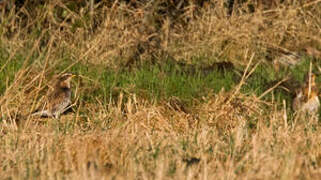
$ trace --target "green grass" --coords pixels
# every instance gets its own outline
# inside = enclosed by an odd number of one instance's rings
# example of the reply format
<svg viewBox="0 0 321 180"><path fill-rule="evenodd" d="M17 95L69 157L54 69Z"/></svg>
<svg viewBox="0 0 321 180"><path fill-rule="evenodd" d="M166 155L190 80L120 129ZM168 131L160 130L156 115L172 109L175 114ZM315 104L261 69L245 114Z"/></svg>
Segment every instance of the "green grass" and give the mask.
<svg viewBox="0 0 321 180"><path fill-rule="evenodd" d="M24 62L24 58L22 55L18 55L14 56L11 60L8 60L9 56L9 54L7 54L5 50L0 48L0 81L3 83L0 83L0 94L1 94L5 91L6 85L6 83L10 84L14 79L14 77L16 73L22 66Z"/></svg>
<svg viewBox="0 0 321 180"><path fill-rule="evenodd" d="M282 86L288 88L293 88L301 84L304 80L304 76L309 72L310 62L312 59L305 57L302 62L290 68L284 68L286 67L281 68L279 72L276 72L270 64L259 64L253 73L247 80L245 85L241 89L242 93L255 93L255 95L259 96L267 90L272 87L284 78L288 76L291 78L287 83L283 83L265 96L264 95L263 100L272 101L272 94L275 101L281 105L283 100L286 100L287 104L291 104L294 92L290 92L285 90L279 87ZM317 70L315 65L320 63L314 62L313 61L314 65L312 71L314 73L319 74L318 70ZM321 77L317 76L316 82L318 83L321 81Z"/></svg>
<svg viewBox="0 0 321 180"><path fill-rule="evenodd" d="M140 66L130 70L114 70L107 67L78 63L72 66L69 71L73 73L88 77L90 80L83 79L87 86L93 87L89 93L85 92L80 96L81 100L94 103L96 98L102 99L105 104L109 103L110 99L119 95L119 92L122 91L136 94L151 101L156 101L167 99L174 96L179 98L188 104L192 103L194 99L200 99L210 93L217 93L223 89L228 91L239 83L240 77L233 71L215 69L205 72L196 64L192 72L190 69L183 68L170 61L163 61L167 63L160 65L150 64L146 63ZM272 66L268 64L260 64L242 87L241 92L249 94L254 93L259 96L274 85L289 73L295 81L302 82L309 69L309 59L307 59L293 68L289 69L284 68L279 73L275 72ZM23 56L17 55L11 61L7 62L7 55L4 52L0 57L0 63L1 67L5 66L0 73L0 81L11 83L15 74L22 66L24 62ZM284 98L290 104L292 98L290 93L277 87L274 91L266 95L263 100L272 100L272 93L277 102L282 103ZM52 72L57 73L62 71L75 61L65 56ZM2 83L0 86L0 93L4 92L6 84ZM33 62L36 56L33 56L30 62ZM321 78L317 78L317 81L320 82ZM316 73L316 68L312 70Z"/></svg>
<svg viewBox="0 0 321 180"><path fill-rule="evenodd" d="M223 88L227 91L237 84L236 80L235 82L236 74L233 72L213 70L213 71L205 74L197 67L195 67L195 72L192 73L178 67L171 63L167 63L162 65L157 65L145 64L132 70L113 70L106 67L91 65L86 64L86 66L80 63L75 65L71 68L70 72L84 76L94 81L84 79L89 86L94 87L96 83L100 88L93 88L91 93L83 94L82 99L88 101L94 101L95 98L104 99L104 103L108 103L109 99L114 95L118 96L119 92L115 94L115 89L120 89L126 92L139 94L138 95L152 101L166 99L170 97L175 96L187 102L192 102L193 99L199 99L211 92L218 93ZM56 69L62 70L73 62L67 60Z"/></svg>
<svg viewBox="0 0 321 180"><path fill-rule="evenodd" d="M127 69L115 70L107 67L88 64L77 63L73 65L69 71L73 73L85 76L91 80L83 79L87 87L92 87L89 93L84 91L80 97L82 101L91 102L95 102L97 98L102 99L104 103L108 104L110 100L119 95L120 91L127 93L134 93L143 98L153 101L165 100L173 96L180 98L183 101L191 105L195 99L201 100L201 97L206 96L210 93L217 93L223 89L228 91L240 82L240 75L231 70L223 70L214 69L204 72L202 68L198 65L192 66L192 70L178 65L173 61L167 60L163 65L146 63L129 70ZM296 82L302 82L305 74L309 71L309 63L311 59L307 58L293 68L283 68L280 72L276 72L270 64L260 64L246 81L241 90L244 93L249 94L254 93L258 96L270 88L287 75L290 75ZM23 65L25 60L22 55L18 54L8 61L8 55L2 47L0 58L0 67L5 66L0 73L0 81L11 83L16 73ZM263 97L264 100L272 100L272 93L274 99L281 105L284 98L288 104L291 104L292 98L292 94L280 88L276 88L270 93ZM75 61L70 58L66 54L60 61L53 70L51 74L61 72ZM6 83L0 83L0 93L4 92L6 87ZM31 57L28 64L32 64L38 57L36 55ZM313 72L318 72L314 66ZM319 76L317 82L321 81Z"/></svg>

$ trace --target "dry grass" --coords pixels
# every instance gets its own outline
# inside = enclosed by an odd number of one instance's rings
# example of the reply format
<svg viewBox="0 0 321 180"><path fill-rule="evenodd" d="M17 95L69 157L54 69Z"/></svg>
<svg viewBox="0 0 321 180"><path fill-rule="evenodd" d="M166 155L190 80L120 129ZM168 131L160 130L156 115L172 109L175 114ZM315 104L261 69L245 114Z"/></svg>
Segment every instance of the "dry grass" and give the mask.
<svg viewBox="0 0 321 180"><path fill-rule="evenodd" d="M183 112L173 110L170 106L156 105L145 102L135 102L134 97L124 105L123 111L118 108L119 104L112 105L104 112L105 107L94 106L98 112L91 111L89 119L78 119L68 114L58 122L51 120L43 123L34 118L28 127L23 127L18 131L11 128L11 122L3 121L1 143L2 177L23 178L29 178L36 177L45 179L49 177L59 178L86 179L109 178L113 177L126 179L130 178L145 179L164 178L195 179L220 177L220 179L251 178L291 178L315 178L320 176L320 162L319 123L306 119L301 119L294 123L292 119L284 119L283 110L277 110L276 107L239 94L228 102L229 94L222 93L208 98L208 103L196 107L198 114L187 114Z"/></svg>
<svg viewBox="0 0 321 180"><path fill-rule="evenodd" d="M0 78L1 82L0 109L1 124L0 129L0 176L4 179L166 179L318 179L321 175L321 131L319 122L311 118L297 118L292 115L289 104L281 104L274 100L266 100L252 92L245 92L240 91L256 68L255 63L263 61L269 63L265 56L274 56L283 51L304 52L316 59L321 48L320 32L321 1L317 0L301 4L293 2L279 3L272 9L257 10L252 13L248 12L247 5L253 1L241 5L231 17L227 17L224 2L213 0L201 7L189 1L176 7L182 11L174 16L169 9L173 6L170 2L139 3L135 5L121 1L94 4L85 3L79 8L74 9L68 2L60 1L45 3L31 11L28 6L1 12L0 43ZM138 87L120 88L117 84L111 87L108 96L102 89L106 87L101 83L99 71L109 68L117 71L142 61L152 61L160 64L168 59L191 64L209 64L220 61L228 61L239 67L246 67L243 77L239 83L229 91L223 90L216 94L210 93L200 99L192 99L192 105L188 106L178 98L156 100L146 98L132 90ZM63 116L59 120L32 118L29 114L41 104L43 95L50 84L50 78L53 74L76 70L79 76L73 84L74 96L74 111ZM91 76L86 69L97 68L97 74ZM162 13L167 6L168 14Z"/></svg>

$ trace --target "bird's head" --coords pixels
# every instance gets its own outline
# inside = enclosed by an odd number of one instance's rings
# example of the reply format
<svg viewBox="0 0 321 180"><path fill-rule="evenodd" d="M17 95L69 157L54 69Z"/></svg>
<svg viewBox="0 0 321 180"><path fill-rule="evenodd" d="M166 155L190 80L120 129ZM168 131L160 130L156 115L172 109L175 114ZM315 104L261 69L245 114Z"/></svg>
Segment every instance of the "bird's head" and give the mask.
<svg viewBox="0 0 321 180"><path fill-rule="evenodd" d="M76 75L74 75L70 73L67 73L60 75L57 77L56 86L58 86L60 88L70 88L70 83L71 79Z"/></svg>
<svg viewBox="0 0 321 180"><path fill-rule="evenodd" d="M311 86L315 86L316 85L315 81L316 79L316 75L313 73L309 74L311 73L307 73L307 75L305 77L305 83L308 87L310 85ZM310 74L310 78L309 76Z"/></svg>

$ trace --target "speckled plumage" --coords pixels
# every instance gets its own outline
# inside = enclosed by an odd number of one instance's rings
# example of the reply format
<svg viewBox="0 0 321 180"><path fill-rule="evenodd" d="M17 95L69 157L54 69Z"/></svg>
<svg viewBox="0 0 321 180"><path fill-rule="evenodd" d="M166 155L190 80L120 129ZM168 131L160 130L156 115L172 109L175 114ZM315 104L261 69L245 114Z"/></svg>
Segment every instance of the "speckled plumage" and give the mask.
<svg viewBox="0 0 321 180"><path fill-rule="evenodd" d="M59 118L60 115L66 111L68 107L71 103L71 91L70 82L71 78L75 75L69 74L71 73L67 73L60 76L58 76L53 80L55 81L53 89L47 96L46 99L46 108L43 108L44 110L39 111L33 114L34 115L46 116L50 117Z"/></svg>

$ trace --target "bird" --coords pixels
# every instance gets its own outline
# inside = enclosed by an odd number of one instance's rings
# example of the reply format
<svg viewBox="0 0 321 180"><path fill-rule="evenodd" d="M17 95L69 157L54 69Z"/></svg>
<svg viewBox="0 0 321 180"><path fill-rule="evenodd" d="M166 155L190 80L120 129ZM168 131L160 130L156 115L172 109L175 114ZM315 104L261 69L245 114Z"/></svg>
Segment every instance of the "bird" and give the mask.
<svg viewBox="0 0 321 180"><path fill-rule="evenodd" d="M53 81L53 89L48 93L46 98L46 102L43 109L32 114L32 116L51 117L58 119L62 113L63 113L67 110L71 103L71 92L72 94L70 82L71 80L75 75L74 75L70 73L66 73L61 75L56 75Z"/></svg>
<svg viewBox="0 0 321 180"><path fill-rule="evenodd" d="M293 100L292 106L293 110L297 112L300 111L313 115L317 114L320 106L320 102L318 96L318 89L315 81L316 77L316 75L312 73L308 73L305 78L305 81L303 85L298 89L296 89L296 95L294 99Z"/></svg>

